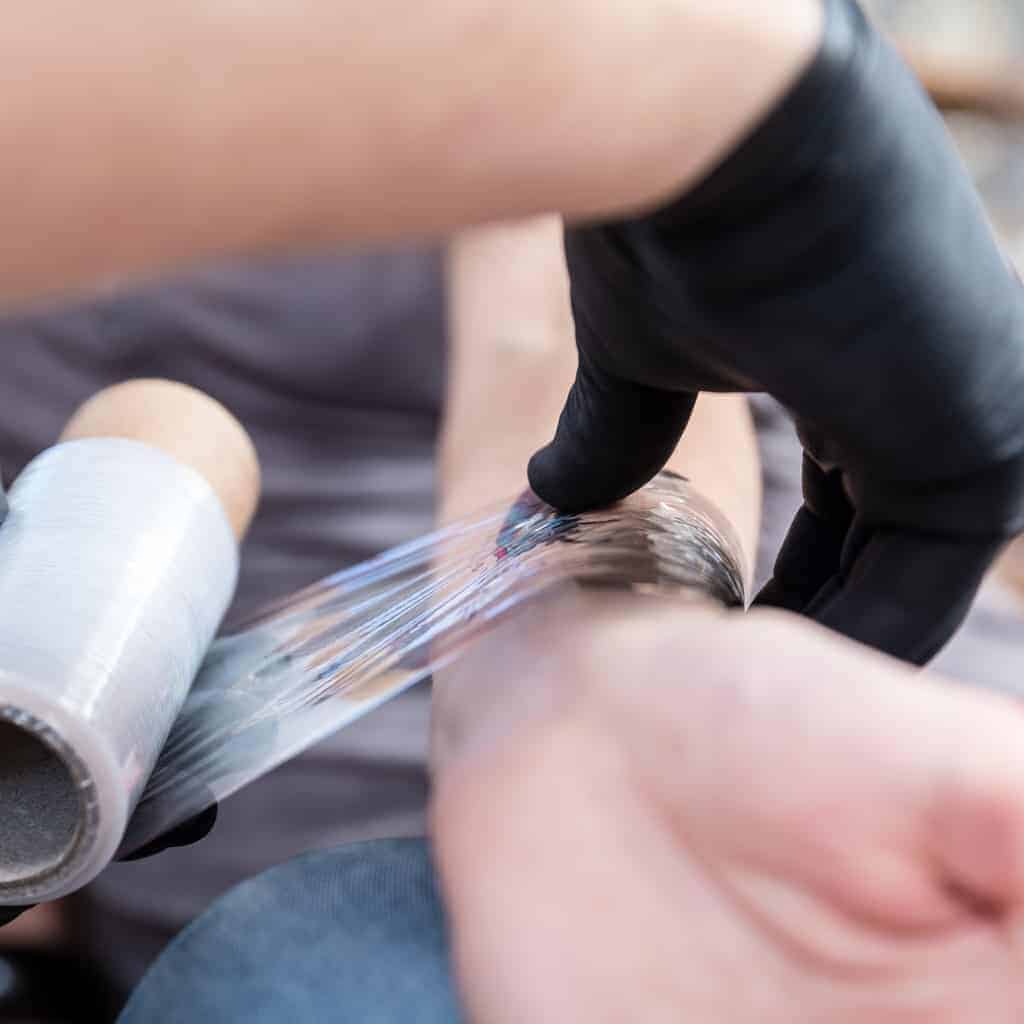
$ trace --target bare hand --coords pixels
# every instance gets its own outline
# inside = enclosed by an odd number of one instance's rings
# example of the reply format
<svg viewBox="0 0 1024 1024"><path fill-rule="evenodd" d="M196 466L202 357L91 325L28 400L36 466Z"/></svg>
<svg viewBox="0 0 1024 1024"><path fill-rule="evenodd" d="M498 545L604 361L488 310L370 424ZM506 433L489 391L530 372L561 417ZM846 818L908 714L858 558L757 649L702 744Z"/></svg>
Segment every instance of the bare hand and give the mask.
<svg viewBox="0 0 1024 1024"><path fill-rule="evenodd" d="M629 1022L876 1024L1007 1024L1024 1019L1024 723L1013 703L927 678L779 612L738 618L666 604L597 598L574 622L539 620L527 626L532 650L547 650L528 686L563 698L537 701L521 727L491 728L488 744L468 745L440 779L435 808L436 845L452 923L457 971L470 1017L487 1024ZM515 669L505 684L528 685Z"/></svg>

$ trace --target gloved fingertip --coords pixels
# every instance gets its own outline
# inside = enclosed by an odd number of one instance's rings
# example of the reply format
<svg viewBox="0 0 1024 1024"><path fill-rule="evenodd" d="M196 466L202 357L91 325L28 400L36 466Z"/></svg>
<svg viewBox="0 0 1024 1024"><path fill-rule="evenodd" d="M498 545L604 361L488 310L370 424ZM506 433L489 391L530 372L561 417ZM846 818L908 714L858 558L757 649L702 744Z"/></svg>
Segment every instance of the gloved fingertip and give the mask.
<svg viewBox="0 0 1024 1024"><path fill-rule="evenodd" d="M537 496L560 512L574 514L609 506L627 497L652 479L664 465L668 457L660 450L653 452L638 449L632 459L624 460L597 447L591 450L575 446L570 448L556 440L533 455L528 464L527 474L530 487Z"/></svg>
<svg viewBox="0 0 1024 1024"><path fill-rule="evenodd" d="M603 485L605 481L599 467L589 465L588 460L577 451L569 455L556 440L532 455L527 467L527 477L530 488L541 500L559 511L572 514L610 503L606 498Z"/></svg>
<svg viewBox="0 0 1024 1024"><path fill-rule="evenodd" d="M623 381L582 363L565 405L552 442L534 454L528 465L528 478L532 491L559 511L572 514L607 506L628 496L652 479L664 466L677 446L697 398L693 393L662 391Z"/></svg>

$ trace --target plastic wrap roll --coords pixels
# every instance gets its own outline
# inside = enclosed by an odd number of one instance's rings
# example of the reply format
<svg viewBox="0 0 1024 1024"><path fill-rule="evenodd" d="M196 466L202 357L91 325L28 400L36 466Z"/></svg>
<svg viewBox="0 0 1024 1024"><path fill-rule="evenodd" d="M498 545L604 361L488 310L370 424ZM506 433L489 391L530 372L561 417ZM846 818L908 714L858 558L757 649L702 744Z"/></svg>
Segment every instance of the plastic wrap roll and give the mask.
<svg viewBox="0 0 1024 1024"><path fill-rule="evenodd" d="M0 903L24 903L55 898L85 884L110 860L233 593L237 572L237 543L220 500L200 473L150 445L122 438L92 438L61 443L36 458L17 479L9 495L10 511L0 536Z"/></svg>
<svg viewBox="0 0 1024 1024"><path fill-rule="evenodd" d="M574 516L561 515L528 494L514 504L463 522L382 555L282 601L212 647L129 826L124 851L134 849L356 719L458 657L475 636L535 596L567 581L694 598L730 606L743 604L743 572L739 544L722 515L679 477L664 472L644 489L611 509Z"/></svg>

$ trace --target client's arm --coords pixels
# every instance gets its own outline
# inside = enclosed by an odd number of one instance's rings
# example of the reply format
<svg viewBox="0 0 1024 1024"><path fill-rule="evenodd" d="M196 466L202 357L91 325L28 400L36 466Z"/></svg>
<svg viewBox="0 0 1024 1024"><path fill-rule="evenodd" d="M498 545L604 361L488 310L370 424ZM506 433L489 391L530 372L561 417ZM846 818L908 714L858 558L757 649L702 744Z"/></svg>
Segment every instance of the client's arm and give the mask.
<svg viewBox="0 0 1024 1024"><path fill-rule="evenodd" d="M692 1020L736 1024L1014 1023L1024 1018L1024 722L1013 703L920 674L796 618L766 611L734 616L639 599L591 598L578 613L508 625L484 643L495 685L515 688L528 666L531 685L559 693L572 680L570 697L520 731L453 762L434 793L433 831L462 996L475 1024ZM527 646L534 657L505 661Z"/></svg>

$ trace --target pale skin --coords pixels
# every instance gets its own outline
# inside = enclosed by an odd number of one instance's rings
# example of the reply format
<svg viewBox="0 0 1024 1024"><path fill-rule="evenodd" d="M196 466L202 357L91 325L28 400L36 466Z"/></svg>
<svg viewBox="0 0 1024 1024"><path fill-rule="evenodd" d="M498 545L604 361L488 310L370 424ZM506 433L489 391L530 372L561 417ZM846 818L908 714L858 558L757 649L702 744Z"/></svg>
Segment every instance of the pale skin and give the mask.
<svg viewBox="0 0 1024 1024"><path fill-rule="evenodd" d="M425 6L402 2L182 0L173 4L109 0L98 7L73 0L42 0L7 10L0 48L1 122L0 198L5 228L0 246L0 300L26 299L229 254L443 232L468 223L555 209L577 216L631 209L683 189L714 164L780 96L813 56L821 31L821 0L796 0L777 7L750 0L547 0L510 5L489 0L451 0Z"/></svg>
<svg viewBox="0 0 1024 1024"><path fill-rule="evenodd" d="M1024 1014L1024 725L1016 704L919 673L788 615L763 611L740 616L690 604L566 589L480 643L458 668L435 677L434 848L451 927L456 974L470 1020L487 1023L728 1021L732 1024L1011 1024ZM551 424L534 422L534 403L556 416L560 391L541 370L572 374L559 334L567 328L555 225L541 223L472 233L453 249L453 354L449 412L442 454L442 510L451 517L520 487L524 456ZM756 537L757 469L743 405L705 405L716 429L689 435L673 461L728 509L746 546ZM496 432L496 409L520 433Z"/></svg>

